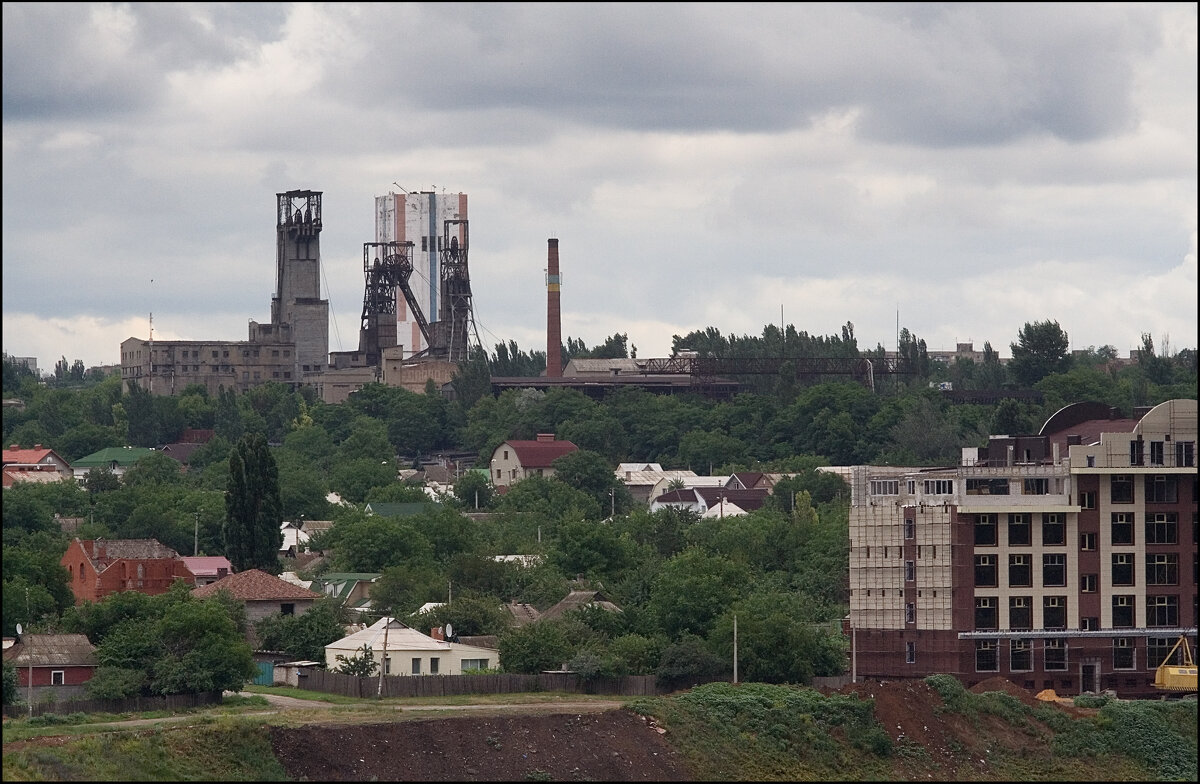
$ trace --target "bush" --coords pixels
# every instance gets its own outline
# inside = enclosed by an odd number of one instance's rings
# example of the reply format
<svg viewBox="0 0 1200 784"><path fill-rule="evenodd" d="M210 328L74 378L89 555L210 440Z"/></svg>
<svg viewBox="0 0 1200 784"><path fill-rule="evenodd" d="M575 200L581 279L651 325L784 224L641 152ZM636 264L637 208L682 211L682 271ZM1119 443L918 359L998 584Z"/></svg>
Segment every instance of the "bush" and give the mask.
<svg viewBox="0 0 1200 784"><path fill-rule="evenodd" d="M90 698L97 699L122 699L145 694L148 684L148 679L144 671L112 666L102 666L96 669L95 675L85 684L85 691Z"/></svg>

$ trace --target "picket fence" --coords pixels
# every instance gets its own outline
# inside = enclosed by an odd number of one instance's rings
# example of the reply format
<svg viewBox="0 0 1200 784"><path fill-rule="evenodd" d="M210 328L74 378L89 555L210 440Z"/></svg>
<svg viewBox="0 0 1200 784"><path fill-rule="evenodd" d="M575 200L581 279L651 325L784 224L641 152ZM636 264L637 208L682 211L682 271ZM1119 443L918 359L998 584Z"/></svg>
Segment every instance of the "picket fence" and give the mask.
<svg viewBox="0 0 1200 784"><path fill-rule="evenodd" d="M170 711L181 711L201 706L222 703L222 691L213 691L193 694L160 695L119 699L93 699L35 702L31 707L27 704L4 705L3 712L6 717L17 718L49 714L66 715L74 713L110 713L114 714L165 710Z"/></svg>
<svg viewBox="0 0 1200 784"><path fill-rule="evenodd" d="M315 669L306 670L299 680L299 688L357 698L392 697L443 697L471 694L494 694L540 692L560 692L596 695L653 696L661 693L654 675L634 675L609 678L584 678L572 673L437 675L413 676L383 676L381 688L379 676L361 677Z"/></svg>

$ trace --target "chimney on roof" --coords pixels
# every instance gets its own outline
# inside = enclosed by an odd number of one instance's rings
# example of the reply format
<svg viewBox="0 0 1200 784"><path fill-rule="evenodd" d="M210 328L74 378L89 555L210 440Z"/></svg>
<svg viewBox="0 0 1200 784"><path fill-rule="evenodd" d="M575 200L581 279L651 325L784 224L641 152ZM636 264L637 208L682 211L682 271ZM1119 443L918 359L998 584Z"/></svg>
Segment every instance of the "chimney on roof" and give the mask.
<svg viewBox="0 0 1200 784"><path fill-rule="evenodd" d="M546 377L562 377L561 332L560 284L558 239L551 237L548 241L548 264L546 280L547 286L547 358Z"/></svg>
<svg viewBox="0 0 1200 784"><path fill-rule="evenodd" d="M36 449L40 449L44 448L42 444L38 443L36 444L35 444L33 448Z"/></svg>
<svg viewBox="0 0 1200 784"><path fill-rule="evenodd" d="M444 630L440 627L432 627L429 635L432 639L441 641L444 640Z"/></svg>
<svg viewBox="0 0 1200 784"><path fill-rule="evenodd" d="M553 433L538 433L536 436L536 442L552 442L556 439Z"/></svg>

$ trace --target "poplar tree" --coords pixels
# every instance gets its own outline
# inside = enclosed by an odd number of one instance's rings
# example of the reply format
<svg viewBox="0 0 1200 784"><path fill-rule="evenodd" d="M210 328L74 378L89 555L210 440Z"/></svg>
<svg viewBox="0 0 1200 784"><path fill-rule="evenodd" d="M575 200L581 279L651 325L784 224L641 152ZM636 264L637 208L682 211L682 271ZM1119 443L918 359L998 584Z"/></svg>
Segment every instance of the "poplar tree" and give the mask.
<svg viewBox="0 0 1200 784"><path fill-rule="evenodd" d="M223 531L227 557L236 572L257 568L271 574L279 574L281 570L278 555L282 542L282 514L277 465L262 434L249 434L240 439L229 459L230 477L225 496L226 516Z"/></svg>

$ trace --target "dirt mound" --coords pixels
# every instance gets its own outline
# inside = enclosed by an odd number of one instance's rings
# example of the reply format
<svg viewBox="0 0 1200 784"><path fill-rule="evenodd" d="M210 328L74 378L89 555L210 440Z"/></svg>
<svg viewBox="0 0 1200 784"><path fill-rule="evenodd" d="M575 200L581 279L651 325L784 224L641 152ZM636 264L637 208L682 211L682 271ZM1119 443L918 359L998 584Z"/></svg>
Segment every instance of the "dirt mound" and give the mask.
<svg viewBox="0 0 1200 784"><path fill-rule="evenodd" d="M273 751L291 779L317 781L510 781L519 780L684 781L690 778L682 759L675 753L648 720L624 709L592 714L557 714L399 721L390 724L271 728Z"/></svg>
<svg viewBox="0 0 1200 784"><path fill-rule="evenodd" d="M1029 707L1036 707L1039 703L1036 697L1027 690L1002 677L995 677L982 681L971 688L970 691L975 694L982 694L986 692L1003 692L1016 698Z"/></svg>

